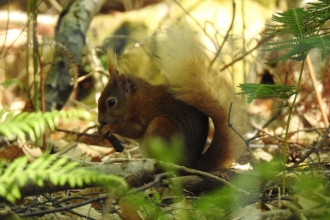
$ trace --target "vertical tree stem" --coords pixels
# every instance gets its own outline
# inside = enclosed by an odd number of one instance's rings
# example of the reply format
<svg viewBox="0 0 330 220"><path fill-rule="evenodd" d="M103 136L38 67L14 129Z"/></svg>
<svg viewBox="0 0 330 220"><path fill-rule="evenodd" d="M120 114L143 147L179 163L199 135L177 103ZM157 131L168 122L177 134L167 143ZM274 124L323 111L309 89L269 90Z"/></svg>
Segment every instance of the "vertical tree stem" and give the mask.
<svg viewBox="0 0 330 220"><path fill-rule="evenodd" d="M33 0L32 7L32 11L30 12L30 16L32 19L32 36L33 42L32 40L33 46L32 44L33 64L33 73L34 79L33 77L34 85L34 99L33 97L34 103L34 109L35 111L39 111L40 110L39 93L39 86L38 67L38 51L37 32L37 21L38 9L37 0Z"/></svg>
<svg viewBox="0 0 330 220"><path fill-rule="evenodd" d="M283 148L283 156L284 164L286 165L287 154L288 144L288 140L289 128L293 110L297 99L298 94L297 92L294 96L293 102L290 104L288 100L287 103L288 101L289 110L286 128L285 133L284 143ZM305 58L304 61L302 63L298 81L296 87L296 91L298 91L300 87L301 81L302 76L306 60ZM286 180L286 169L284 169L283 172L283 178L282 189L282 193L285 194Z"/></svg>
<svg viewBox="0 0 330 220"><path fill-rule="evenodd" d="M30 17L31 5L31 1L27 0L29 1L26 1L26 5L27 21L27 38L26 55L26 60L25 58L26 66L25 64L26 72L26 77L27 81L25 86L27 87L25 88L29 88L30 79L29 74L29 60L30 62L29 56L30 58L29 54L30 50L29 49L30 33ZM25 98L28 98L28 94L27 97Z"/></svg>
<svg viewBox="0 0 330 220"><path fill-rule="evenodd" d="M306 59L308 70L312 83L319 106L323 120L325 124L325 127L327 127L329 126L329 122L327 117L326 112L323 105L320 93L317 90L317 84L315 75L312 63L309 54Z"/></svg>

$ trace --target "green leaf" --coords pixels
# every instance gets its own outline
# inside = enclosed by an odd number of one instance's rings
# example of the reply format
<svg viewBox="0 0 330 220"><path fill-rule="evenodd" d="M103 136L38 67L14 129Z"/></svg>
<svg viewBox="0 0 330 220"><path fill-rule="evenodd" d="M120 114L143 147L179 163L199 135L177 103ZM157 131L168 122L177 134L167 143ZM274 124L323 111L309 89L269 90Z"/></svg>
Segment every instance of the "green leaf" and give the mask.
<svg viewBox="0 0 330 220"><path fill-rule="evenodd" d="M3 109L0 109L0 122L1 122L4 115L7 109L6 105ZM9 114L10 114L10 113L9 112Z"/></svg>
<svg viewBox="0 0 330 220"><path fill-rule="evenodd" d="M54 131L55 129L55 120L52 119L52 114L51 116L48 112L44 114L44 118L46 123L49 127L51 131Z"/></svg>
<svg viewBox="0 0 330 220"><path fill-rule="evenodd" d="M44 185L44 179L46 178L39 178L41 177L34 179L37 186L38 185L39 187L43 187Z"/></svg>
<svg viewBox="0 0 330 220"><path fill-rule="evenodd" d="M9 194L10 195L15 199L19 199L21 198L21 194L19 188L16 184L17 183L11 183L8 188Z"/></svg>
<svg viewBox="0 0 330 220"><path fill-rule="evenodd" d="M3 175L0 176L0 195L9 201L14 202L21 197L20 189L29 179L29 183L33 184L33 183L40 187L44 187L45 180L49 180L55 185L60 185L69 184L71 187L82 186L86 183L94 183L101 186L105 186L123 189L127 189L127 183L122 178L110 175L104 175L94 172L96 171L80 168L78 168L79 163L75 162L68 162L66 158L57 158L56 155L50 155L46 154L27 165L28 158L26 157L17 158L6 167L4 166L5 162L0 160L0 165ZM56 158L56 163L52 164Z"/></svg>
<svg viewBox="0 0 330 220"><path fill-rule="evenodd" d="M58 177L60 176L50 174L49 177L50 182L55 185L59 185L60 178Z"/></svg>
<svg viewBox="0 0 330 220"><path fill-rule="evenodd" d="M53 155L50 155L47 154L43 155L44 156L38 158L32 162L30 164L28 168L28 170L43 169L49 168L48 167L54 159L57 156Z"/></svg>
<svg viewBox="0 0 330 220"><path fill-rule="evenodd" d="M11 193L7 191L8 192L4 195L5 199L6 199L10 202L14 203L14 202L18 199L14 197Z"/></svg>
<svg viewBox="0 0 330 220"><path fill-rule="evenodd" d="M76 180L69 176L67 180L67 181L71 187L75 187L76 186L80 187L84 184L83 183L81 179L78 179Z"/></svg>
<svg viewBox="0 0 330 220"><path fill-rule="evenodd" d="M1 197L5 197L8 192L7 189L6 189L4 184L0 184L0 195Z"/></svg>
<svg viewBox="0 0 330 220"><path fill-rule="evenodd" d="M12 121L14 117L14 112L12 111L10 112L9 112L3 120L3 122L10 121Z"/></svg>
<svg viewBox="0 0 330 220"><path fill-rule="evenodd" d="M272 16L272 20L281 24L277 25L268 25L269 29L268 33L266 34L292 34L296 37L302 37L306 34L307 30L305 27L304 22L308 17L309 13L302 8L293 8L281 13L276 13L276 14Z"/></svg>
<svg viewBox="0 0 330 220"><path fill-rule="evenodd" d="M17 79L9 79L7 80L3 81L5 82L0 83L0 85L6 88L8 86L12 84L17 84L19 86L20 90L23 90L23 86L22 82Z"/></svg>
<svg viewBox="0 0 330 220"><path fill-rule="evenodd" d="M307 4L311 7L303 8L293 8L281 13L277 13L272 16L272 20L277 23L273 25L267 25L268 27L267 35L278 36L274 41L267 43L265 51L271 51L288 50L285 54L276 59L267 63L272 64L282 60L291 59L295 61L300 61L304 60L311 49L316 48L320 48L322 52L322 60L324 60L327 53L330 48L330 40L329 36L330 30L324 23L330 18L330 14L328 9L330 5L330 1L320 1L322 2L311 3Z"/></svg>
<svg viewBox="0 0 330 220"><path fill-rule="evenodd" d="M6 179L6 178L10 179L11 175L12 176L16 174L13 172L17 171L16 172L21 170L21 168L27 164L28 158L26 157L21 157L17 159L16 159L6 168L4 173L1 177L1 178Z"/></svg>
<svg viewBox="0 0 330 220"><path fill-rule="evenodd" d="M11 130L7 128L9 127L1 127L0 125L0 133L1 133L9 139L12 139L16 136L10 131Z"/></svg>
<svg viewBox="0 0 330 220"><path fill-rule="evenodd" d="M241 84L237 87L240 87L242 91L238 94L244 94L248 95L248 103L251 103L254 99L273 98L275 97L287 100L293 95L299 92L295 90L295 86L276 85L258 84Z"/></svg>
<svg viewBox="0 0 330 220"><path fill-rule="evenodd" d="M60 157L62 158L58 158L56 162L55 160L55 162L49 169L50 172L54 172L66 163L68 162L66 161L68 161L66 157Z"/></svg>
<svg viewBox="0 0 330 220"><path fill-rule="evenodd" d="M29 178L25 175L20 175L18 179L17 179L19 187L20 186L21 186L25 185L28 179Z"/></svg>
<svg viewBox="0 0 330 220"><path fill-rule="evenodd" d="M70 118L79 117L88 118L90 114L86 111L82 110L78 110L74 111L60 111L62 112L56 111L48 112L43 114L40 112L23 112L15 116L13 112L11 112L5 117L0 125L0 132L4 135L9 138L13 138L13 136L17 136L20 139L25 142L25 133L28 133L32 141L37 141L45 131L45 126L48 125L53 132L54 130L59 118L67 119Z"/></svg>
<svg viewBox="0 0 330 220"><path fill-rule="evenodd" d="M16 132L20 132L22 131L28 133L31 140L31 141L35 141L36 140L36 136L33 130L33 128L31 125L30 127L28 123L17 123L16 125L17 127L15 129Z"/></svg>
<svg viewBox="0 0 330 220"><path fill-rule="evenodd" d="M85 178L84 181L86 184L90 184L92 181L92 176L89 176Z"/></svg>
<svg viewBox="0 0 330 220"><path fill-rule="evenodd" d="M66 182L67 184L68 180L67 176L60 176L58 177L59 179L58 185L63 186Z"/></svg>

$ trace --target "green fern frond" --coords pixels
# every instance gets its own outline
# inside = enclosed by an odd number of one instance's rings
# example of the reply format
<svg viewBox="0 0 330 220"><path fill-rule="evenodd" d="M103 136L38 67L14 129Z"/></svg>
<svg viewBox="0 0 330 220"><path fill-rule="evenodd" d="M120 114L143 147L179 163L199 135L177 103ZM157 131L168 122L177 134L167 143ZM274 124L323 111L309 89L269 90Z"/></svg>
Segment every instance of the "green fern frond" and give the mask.
<svg viewBox="0 0 330 220"><path fill-rule="evenodd" d="M301 42L294 44L295 43L289 44L287 43L290 42L295 42L293 41L283 41L283 46L282 44L281 46L282 42L273 43L268 45L277 45L271 49L264 50L267 51L271 51L269 50L275 51L285 49L285 47L291 47L291 50L286 53L280 57L268 63L275 63L281 60L284 60L289 58L295 61L300 61L304 60L308 53L310 49L314 48L318 48L321 49L322 53L322 60L324 60L330 47L330 35L326 36L317 36L306 38L299 41Z"/></svg>
<svg viewBox="0 0 330 220"><path fill-rule="evenodd" d="M286 39L282 41L271 42L267 43L267 46L272 46L269 48L263 50L265 51L279 51L287 48L291 48L292 47L298 43L297 39Z"/></svg>
<svg viewBox="0 0 330 220"><path fill-rule="evenodd" d="M127 190L127 184L122 178L112 175L96 173L96 171L84 169L79 167L79 163L75 162L68 162L68 158L59 158L55 155L51 155L45 154L45 155L28 164L28 157L21 157L16 159L6 167L4 161L0 161L0 197L4 198L10 202L14 202L21 198L20 188L26 184L35 184L42 188L46 180L48 180L56 186L68 184L72 187L82 187L85 183L88 184L95 183L95 185L111 187L124 190Z"/></svg>
<svg viewBox="0 0 330 220"><path fill-rule="evenodd" d="M276 14L272 16L272 20L281 24L277 25L267 25L269 29L268 33L266 33L271 35L275 34L292 34L297 37L300 38L304 37L308 32L306 25L305 27L305 22L308 17L309 17L309 13L305 10L302 8L293 8L281 13L276 13Z"/></svg>
<svg viewBox="0 0 330 220"><path fill-rule="evenodd" d="M250 103L255 99L271 98L275 97L287 100L288 99L293 95L299 93L297 92L300 92L295 90L295 86L276 85L258 84L241 84L237 87L240 87L242 91L238 94L244 94L248 95L248 103Z"/></svg>
<svg viewBox="0 0 330 220"><path fill-rule="evenodd" d="M21 90L23 89L23 85L22 82L17 79L7 79L9 80L5 80L5 81L0 83L0 86L2 86L6 88L8 86L12 84L17 84L17 85Z"/></svg>
<svg viewBox="0 0 330 220"><path fill-rule="evenodd" d="M8 138L11 139L17 136L20 140L25 141L26 139L26 133L31 140L35 142L45 131L45 126L48 125L51 131L54 131L59 119L70 119L78 117L83 118L88 118L90 114L86 111L81 110L69 111L59 111L55 110L55 111L43 113L39 112L23 112L15 116L13 112L10 112L3 120L0 124L0 132Z"/></svg>
<svg viewBox="0 0 330 220"><path fill-rule="evenodd" d="M323 24L328 20L330 19L329 1L330 0L319 0L319 2L313 2L307 3L311 6L307 8L307 11L312 14L315 18L315 22L322 25ZM318 13L315 13L316 12Z"/></svg>
<svg viewBox="0 0 330 220"><path fill-rule="evenodd" d="M330 1L322 0L320 2L308 3L309 7L305 8L296 8L290 9L282 13L278 13L271 18L274 21L278 23L274 25L267 25L269 29L266 34L274 36L276 35L289 37L289 39L267 43L265 51L276 51L288 49L289 51L277 59L269 62L269 64L290 58L295 61L301 61L305 59L309 51L313 48L318 48L322 50L322 60L324 60L327 53L330 48L330 36L329 38L330 29L323 25L330 17L329 6L330 8Z"/></svg>

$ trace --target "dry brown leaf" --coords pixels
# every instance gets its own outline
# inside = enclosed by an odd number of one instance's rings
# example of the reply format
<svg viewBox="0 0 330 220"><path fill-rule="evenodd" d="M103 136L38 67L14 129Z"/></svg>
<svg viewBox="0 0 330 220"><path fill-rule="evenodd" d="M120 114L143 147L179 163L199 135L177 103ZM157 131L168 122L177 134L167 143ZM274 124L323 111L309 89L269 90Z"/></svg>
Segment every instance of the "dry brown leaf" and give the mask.
<svg viewBox="0 0 330 220"><path fill-rule="evenodd" d="M55 146L56 150L59 155L74 159L83 159L86 161L95 161L95 158L97 158L96 162L101 160L99 159L104 157L104 156L115 152L113 148L109 147L105 147L93 145L88 145L86 144L73 142L69 143L63 140L51 140L52 144Z"/></svg>
<svg viewBox="0 0 330 220"><path fill-rule="evenodd" d="M140 220L144 219L140 210L139 206L136 206L138 205L132 203L132 201L125 198L123 198L119 200L119 205L121 209L122 212L121 217L124 219L136 220Z"/></svg>
<svg viewBox="0 0 330 220"><path fill-rule="evenodd" d="M0 151L0 158L3 159L10 161L11 161L16 158L20 156L23 156L24 154L23 150L21 150L23 149L17 146L9 146L11 147L6 147L4 150Z"/></svg>

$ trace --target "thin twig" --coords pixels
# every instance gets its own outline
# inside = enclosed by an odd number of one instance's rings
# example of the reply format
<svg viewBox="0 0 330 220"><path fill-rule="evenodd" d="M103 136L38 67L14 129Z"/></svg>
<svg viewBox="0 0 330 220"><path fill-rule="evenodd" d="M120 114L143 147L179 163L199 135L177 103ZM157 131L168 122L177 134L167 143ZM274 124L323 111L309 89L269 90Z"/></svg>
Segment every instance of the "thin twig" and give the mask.
<svg viewBox="0 0 330 220"><path fill-rule="evenodd" d="M232 6L233 4L232 20L230 25L225 36L221 45L217 51L217 52L210 64L209 69L213 68L212 67L212 66L216 60L222 50L225 43L226 43L229 36L229 34L232 29L235 19L236 9L236 5L234 1L233 0Z"/></svg>
<svg viewBox="0 0 330 220"><path fill-rule="evenodd" d="M47 195L48 194L42 194L42 196L44 196L51 204L52 202L52 206L58 208L65 206L65 204L63 205L59 204L62 202L56 202L52 197ZM90 218L90 217L80 213L73 210L66 210L69 212L80 217L85 218L89 220L91 220L94 218ZM69 199L74 200L75 198L78 199L85 199L85 200L87 199L81 196L80 197L76 196L73 196L73 198L67 197Z"/></svg>
<svg viewBox="0 0 330 220"><path fill-rule="evenodd" d="M232 104L233 104L231 101L228 114L228 126L243 140L249 151L250 155L252 159L252 165L256 164L255 163L255 159L253 154L249 145L250 141L254 140L256 137L256 136L252 138L246 140L233 126L230 120L231 118L231 114Z"/></svg>
<svg viewBox="0 0 330 220"><path fill-rule="evenodd" d="M216 181L221 183L237 191L246 195L249 195L250 193L242 189L241 189L234 185L219 177L206 172L189 168L183 166L175 165L170 163L159 161L159 163L162 167L166 167L172 169L176 169L176 170L188 173L193 174L199 175L204 177L209 178Z"/></svg>
<svg viewBox="0 0 330 220"><path fill-rule="evenodd" d="M292 103L290 104L288 100L284 100L288 103L289 109L287 121L285 130L285 134L283 146L283 162L286 163L287 157L288 142L289 136L289 127L291 120L291 119L296 102L297 101L298 93L295 93L294 96ZM300 87L302 78L302 75L306 61L306 59L302 62L301 68L296 86L296 91L298 91ZM286 169L284 169L283 172L282 179L283 183L282 184L282 188L283 194L285 194L286 186Z"/></svg>
<svg viewBox="0 0 330 220"><path fill-rule="evenodd" d="M4 42L0 50L0 57L1 59L1 55L3 52L6 44L8 32L9 26L9 20L10 22L9 15L10 11L9 9L9 5L10 5L8 1L7 6L7 11L8 17L6 25L6 32L4 38Z"/></svg>
<svg viewBox="0 0 330 220"><path fill-rule="evenodd" d="M307 158L314 152L320 148L326 139L327 139L330 132L330 126L329 126L324 134L322 138L315 146L315 147L312 148L307 152L305 154L300 160L293 165L288 168L291 169L295 168Z"/></svg>
<svg viewBox="0 0 330 220"><path fill-rule="evenodd" d="M235 129L230 121L231 117L231 113L232 105L233 103L231 102L229 107L228 114L228 125L241 139L247 144L248 144L243 136Z"/></svg>
<svg viewBox="0 0 330 220"><path fill-rule="evenodd" d="M166 172L164 173L163 173L155 175L155 177L153 181L146 184L138 188L134 188L129 191L126 195L135 194L139 192L145 191L145 190L150 188L157 184L159 184L161 180L162 180L169 177L170 176L174 174L170 172Z"/></svg>
<svg viewBox="0 0 330 220"><path fill-rule="evenodd" d="M205 35L212 41L214 45L216 45L212 37L208 34L197 20L182 6L177 0L173 0L174 4L175 3L188 15L196 24L198 26L203 30L204 30Z"/></svg>
<svg viewBox="0 0 330 220"><path fill-rule="evenodd" d="M45 111L45 90L44 85L45 75L43 66L40 52L37 47L36 55L38 60L39 66L39 80L40 98L40 104L41 112L44 113ZM47 137L45 132L42 137L42 149L46 149L46 141ZM39 42L34 42L37 43Z"/></svg>
<svg viewBox="0 0 330 220"><path fill-rule="evenodd" d="M320 94L317 90L317 84L315 74L312 63L310 57L310 55L308 54L306 59L307 65L309 71L308 72L310 76L312 83L316 96L318 102L322 117L326 127L330 126L329 125L329 123L324 106L322 102L322 100Z"/></svg>
<svg viewBox="0 0 330 220"><path fill-rule="evenodd" d="M57 212L66 211L83 206L91 203L101 201L109 198L108 194L103 196L101 196L94 198L89 199L83 202L74 204L72 205L56 208L47 210L45 210L34 212L19 214L17 214L18 216L23 217L35 216L49 214L49 213L53 213Z"/></svg>
<svg viewBox="0 0 330 220"><path fill-rule="evenodd" d="M273 36L269 36L262 38L255 47L254 47L248 51L244 53L243 54L242 56L238 57L230 62L230 63L225 65L225 66L220 69L220 71L222 71L233 65L235 63L239 61L249 54L262 45L266 42L270 40L270 39L274 37Z"/></svg>

